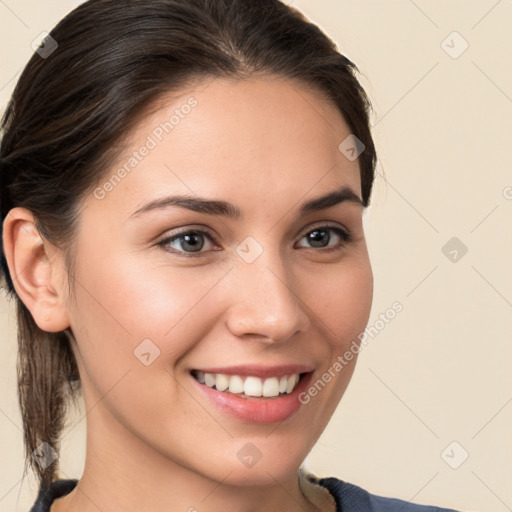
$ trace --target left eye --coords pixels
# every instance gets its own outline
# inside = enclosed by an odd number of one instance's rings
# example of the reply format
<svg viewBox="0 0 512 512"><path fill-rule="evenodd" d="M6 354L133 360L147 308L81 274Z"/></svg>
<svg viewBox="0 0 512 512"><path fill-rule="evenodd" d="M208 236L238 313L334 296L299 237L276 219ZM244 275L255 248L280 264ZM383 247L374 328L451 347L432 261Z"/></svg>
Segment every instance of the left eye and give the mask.
<svg viewBox="0 0 512 512"><path fill-rule="evenodd" d="M333 238L330 233L334 233L334 239L339 238L338 243L336 243L330 248L338 248L351 240L350 234L341 228L326 226L322 226L310 231L303 236L301 240L306 239L312 248L320 248L329 247L329 242L331 242Z"/></svg>

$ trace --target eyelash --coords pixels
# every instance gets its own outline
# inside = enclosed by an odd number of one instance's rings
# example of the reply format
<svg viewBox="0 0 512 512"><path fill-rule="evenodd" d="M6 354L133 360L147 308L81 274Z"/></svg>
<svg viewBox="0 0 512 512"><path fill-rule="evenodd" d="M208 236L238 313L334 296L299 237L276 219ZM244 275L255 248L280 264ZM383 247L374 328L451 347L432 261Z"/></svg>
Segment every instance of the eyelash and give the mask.
<svg viewBox="0 0 512 512"><path fill-rule="evenodd" d="M166 246L183 236L189 234L197 234L205 236L210 239L213 243L217 243L214 236L210 233L204 230L198 229L188 229L165 238L160 241L156 245L163 248L166 251L170 253L175 254L181 257L192 258L199 257L209 251L203 251L189 252L167 248ZM335 233L340 237L341 241L337 246L325 248L317 248L320 252L329 253L339 251L345 248L345 246L353 240L352 236L348 231L336 226L324 225L313 228L304 233L299 240L301 240L307 235L316 231L330 231ZM308 247L311 249L315 249L315 247Z"/></svg>

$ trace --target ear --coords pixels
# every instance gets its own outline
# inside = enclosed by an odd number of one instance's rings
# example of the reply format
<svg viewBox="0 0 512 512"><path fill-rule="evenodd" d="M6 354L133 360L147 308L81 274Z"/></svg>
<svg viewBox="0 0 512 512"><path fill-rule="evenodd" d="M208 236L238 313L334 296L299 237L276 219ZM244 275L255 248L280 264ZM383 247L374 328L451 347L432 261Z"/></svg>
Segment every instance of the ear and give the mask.
<svg viewBox="0 0 512 512"><path fill-rule="evenodd" d="M40 329L49 332L56 332L61 331L69 327L69 319L65 305L65 293L67 289L67 273L63 263L63 253L43 239L37 229L34 216L28 209L17 207L10 210L4 221L3 230L3 247L7 263L16 293L31 313L34 320Z"/></svg>

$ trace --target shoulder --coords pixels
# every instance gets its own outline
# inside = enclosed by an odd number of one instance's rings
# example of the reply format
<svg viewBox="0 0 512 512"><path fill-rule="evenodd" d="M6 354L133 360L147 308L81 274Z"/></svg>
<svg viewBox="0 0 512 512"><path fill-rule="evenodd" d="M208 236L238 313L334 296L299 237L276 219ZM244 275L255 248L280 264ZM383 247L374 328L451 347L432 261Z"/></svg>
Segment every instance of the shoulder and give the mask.
<svg viewBox="0 0 512 512"><path fill-rule="evenodd" d="M403 512L457 512L452 509L441 508L434 506L421 505L398 499L379 496L372 494L358 486L335 478L319 478L312 475L308 475L307 478L324 487L329 491L336 501L337 511L350 512L394 512L398 511Z"/></svg>
<svg viewBox="0 0 512 512"><path fill-rule="evenodd" d="M78 480L59 480L54 482L49 487L41 487L37 498L33 506L30 510L30 512L49 512L52 504L55 500L71 492L77 484Z"/></svg>

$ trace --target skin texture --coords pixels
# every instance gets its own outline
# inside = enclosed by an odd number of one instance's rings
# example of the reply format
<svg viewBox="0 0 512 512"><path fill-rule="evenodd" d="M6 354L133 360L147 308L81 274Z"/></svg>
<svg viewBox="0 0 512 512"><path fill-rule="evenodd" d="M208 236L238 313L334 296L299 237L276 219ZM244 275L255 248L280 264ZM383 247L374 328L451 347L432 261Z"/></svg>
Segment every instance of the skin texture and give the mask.
<svg viewBox="0 0 512 512"><path fill-rule="evenodd" d="M87 448L85 469L77 489L54 504L51 511L144 510L156 512L174 510L221 511L312 510L298 486L297 470L329 421L353 374L355 358L308 404L282 423L256 424L235 419L206 399L189 373L191 369L242 364L309 364L314 368L313 383L343 354L367 325L372 299L372 274L363 231L363 206L349 200L323 210L298 215L301 203L347 186L361 198L359 163L346 158L337 147L351 132L336 107L305 86L277 76L261 76L243 80L217 79L176 94L166 94L127 138L127 151L105 175L108 180L146 140L154 129L192 96L198 102L127 175L100 200L91 194L84 198L76 244L76 270L73 301L67 294L68 278L62 253L37 234L30 211L15 207L5 221L4 242L9 266L17 291L41 329L54 332L70 327L76 340L73 345L82 380L87 417ZM185 194L232 202L244 215L238 220L170 207L131 217L133 212L150 201L172 194ZM173 254L157 244L166 237L194 228L207 230L202 251L189 257ZM327 247L314 247L305 235L326 224L350 231L352 239L346 243L332 230L322 237ZM236 252L237 245L251 235L264 251L250 264ZM133 353L145 338L159 348L161 354L147 367ZM250 441L263 456L253 467L244 466L236 453ZM188 245L179 238L166 247L187 254Z"/></svg>

